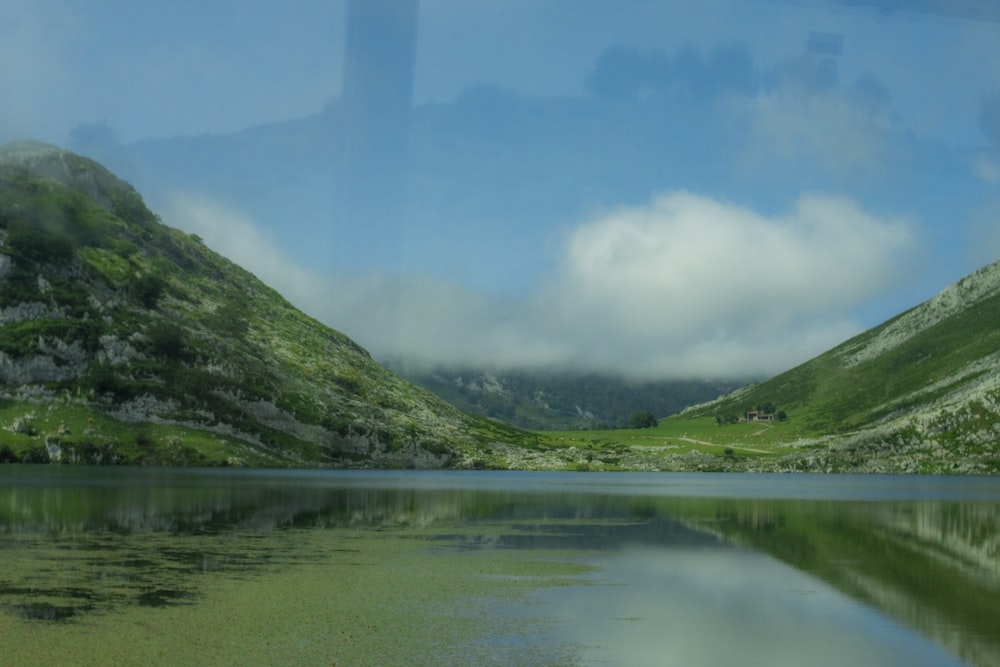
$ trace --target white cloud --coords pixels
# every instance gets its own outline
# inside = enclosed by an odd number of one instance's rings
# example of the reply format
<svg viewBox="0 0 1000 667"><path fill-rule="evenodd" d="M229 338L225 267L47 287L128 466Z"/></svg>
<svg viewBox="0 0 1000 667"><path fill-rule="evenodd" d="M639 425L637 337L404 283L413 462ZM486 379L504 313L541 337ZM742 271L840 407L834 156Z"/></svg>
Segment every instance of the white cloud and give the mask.
<svg viewBox="0 0 1000 667"><path fill-rule="evenodd" d="M682 192L660 196L649 206L618 210L577 229L570 238L560 277L549 289L550 305L567 325L567 336L577 327L587 327L589 347L579 360L604 366L627 365L632 373L675 374L773 373L837 343L858 326L849 321L849 311L896 280L901 256L913 242L906 222L874 218L848 199L816 195L803 196L788 214L770 219L745 208Z"/></svg>
<svg viewBox="0 0 1000 667"><path fill-rule="evenodd" d="M291 300L306 304L317 281L316 277L300 267L292 258L284 253L276 241L262 233L250 218L231 207L204 195L176 192L165 197L166 203L162 217L166 224L200 236L206 245L247 270Z"/></svg>
<svg viewBox="0 0 1000 667"><path fill-rule="evenodd" d="M901 280L913 240L907 221L874 217L849 199L820 195L803 195L786 215L767 217L743 207L684 192L664 194L646 206L617 209L582 224L569 233L556 270L546 283L520 298L499 299L422 275L320 275L298 267L246 219L209 200L186 196L175 197L169 222L202 236L207 244L256 274L308 313L350 335L380 358L394 357L412 362L506 366L553 366L616 371L635 377L734 377L778 373L842 341L860 330L850 312Z"/></svg>

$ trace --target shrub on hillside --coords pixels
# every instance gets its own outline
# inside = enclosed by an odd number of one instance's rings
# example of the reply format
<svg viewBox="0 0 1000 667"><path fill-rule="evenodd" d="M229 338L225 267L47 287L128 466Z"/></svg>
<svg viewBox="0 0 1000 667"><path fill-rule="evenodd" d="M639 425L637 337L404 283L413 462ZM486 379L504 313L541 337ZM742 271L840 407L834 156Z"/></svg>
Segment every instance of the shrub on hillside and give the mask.
<svg viewBox="0 0 1000 667"><path fill-rule="evenodd" d="M651 412L639 411L632 414L629 421L630 428L635 429L652 428L657 426L658 422L654 415Z"/></svg>
<svg viewBox="0 0 1000 667"><path fill-rule="evenodd" d="M8 234L6 242L14 257L36 263L64 263L72 258L74 250L74 244L72 238L56 225L46 225L24 220L13 220L7 223Z"/></svg>

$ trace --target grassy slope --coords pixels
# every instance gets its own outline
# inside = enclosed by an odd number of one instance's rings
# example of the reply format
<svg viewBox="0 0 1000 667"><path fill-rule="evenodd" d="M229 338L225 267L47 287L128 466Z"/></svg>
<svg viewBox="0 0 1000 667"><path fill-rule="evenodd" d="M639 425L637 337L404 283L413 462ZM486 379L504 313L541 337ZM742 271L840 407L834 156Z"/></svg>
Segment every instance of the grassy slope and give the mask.
<svg viewBox="0 0 1000 667"><path fill-rule="evenodd" d="M633 431L571 431L547 434L546 443L598 451L612 447L645 447L663 457L695 451L765 460L788 454L794 446L797 452L831 450L831 443L869 434L848 461L824 462L827 468L863 469L865 459L883 455L887 449L901 458L916 451L924 458L917 470L944 471L957 460L978 461L983 471L1000 470L997 447L1000 418L1000 384L995 378L1000 356L1000 263L984 268L943 292L940 296L842 344L812 360L764 382L741 389L725 397L661 420L656 429ZM788 415L786 422L716 424L718 415L724 422L768 402Z"/></svg>
<svg viewBox="0 0 1000 667"><path fill-rule="evenodd" d="M25 384L12 373L0 398L0 459L49 460L48 445L60 445L66 460L192 464L230 462L253 465L455 464L455 456L472 460L495 439L510 443L532 442L534 437L463 413L387 371L350 339L306 316L250 274L206 248L198 238L161 225L136 192L94 162L44 146L40 163L31 165L0 159L0 250L3 272L0 282L0 360L15 369L40 360L58 368ZM156 403L146 416L137 406L145 401ZM70 349L67 354L52 353L52 346Z"/></svg>
<svg viewBox="0 0 1000 667"><path fill-rule="evenodd" d="M1000 294L984 301L977 309L964 312L918 333L904 344L854 367L845 366L842 359L845 350L862 344L876 335L881 327L868 332L802 365L715 403L692 410L684 418L714 415L741 415L759 403L770 401L804 424L801 433L812 435L843 432L870 424L894 411L916 407L945 394L960 378L955 377L956 371L1000 350Z"/></svg>
<svg viewBox="0 0 1000 667"><path fill-rule="evenodd" d="M236 462L252 465L399 465L419 454L462 465L528 468L553 452L545 466L623 469L637 465L627 450L642 451L642 467L675 469L669 458L700 451L727 460L774 460L790 443L870 427L886 417L918 409L991 375L1000 349L1000 291L989 280L971 277L951 289L950 300L937 298L775 378L661 422L656 429L531 434L463 413L386 371L349 339L304 315L249 274L203 246L197 238L161 225L132 189L89 160L61 154L73 188L0 161L0 308L37 307L43 312L30 317L0 317L0 351L8 362L52 357L60 372L32 387L10 387L0 402L0 459L47 460L46 441L63 445L67 459L186 464ZM997 438L989 439L1000 394L995 385L975 400L961 403L954 414L940 411L922 425L946 446L962 444L961 454L992 455ZM787 423L717 425L716 416L738 415L766 402L789 414ZM121 407L149 396L162 404L154 419L121 419ZM124 359L108 360L109 341L132 350ZM87 357L86 368L74 368L74 348ZM62 357L51 350L59 344L73 349ZM966 446L970 434L979 436L978 448Z"/></svg>

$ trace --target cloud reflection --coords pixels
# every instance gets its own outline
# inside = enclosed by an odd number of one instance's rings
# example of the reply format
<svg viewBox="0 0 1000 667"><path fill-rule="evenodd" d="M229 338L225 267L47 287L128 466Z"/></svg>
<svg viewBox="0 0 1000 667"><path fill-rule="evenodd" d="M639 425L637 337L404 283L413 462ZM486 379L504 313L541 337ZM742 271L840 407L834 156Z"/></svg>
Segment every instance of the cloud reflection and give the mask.
<svg viewBox="0 0 1000 667"><path fill-rule="evenodd" d="M583 664L644 665L764 665L775 667L866 665L956 665L961 664L935 645L870 608L853 601L822 582L762 554L730 549L706 550L631 548L593 560L602 570L595 585L560 589L543 593L543 598L560 620L555 639L580 646Z"/></svg>

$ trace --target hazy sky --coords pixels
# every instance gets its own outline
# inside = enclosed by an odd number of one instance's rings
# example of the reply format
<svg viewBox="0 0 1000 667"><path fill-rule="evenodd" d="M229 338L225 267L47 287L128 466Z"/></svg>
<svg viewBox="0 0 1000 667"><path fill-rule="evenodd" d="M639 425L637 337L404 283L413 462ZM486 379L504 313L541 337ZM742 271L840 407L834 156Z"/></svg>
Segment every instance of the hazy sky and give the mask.
<svg viewBox="0 0 1000 667"><path fill-rule="evenodd" d="M405 159L378 142L393 133L363 123L386 110L361 104L352 123L333 127L331 149L312 133L234 134L252 127L313 117L341 97L346 58L348 3L329 0L169 0L6 0L0 7L0 141L29 137L69 147L74 127L97 125L111 130L117 141L117 173L138 186L167 223L192 232L275 287L309 313L352 336L378 356L438 362L612 369L644 377L761 375L782 371L915 304L1000 254L1000 25L986 9L979 20L817 0L622 0L420 0L412 62L369 32L359 33L371 60L384 50L398 72L412 66L412 106ZM354 155L344 177L328 175L324 154ZM269 181L261 183L248 156L269 155ZM356 209L331 201L344 191L362 192ZM957 0L922 7L976 7ZM192 141L148 143L183 136Z"/></svg>

